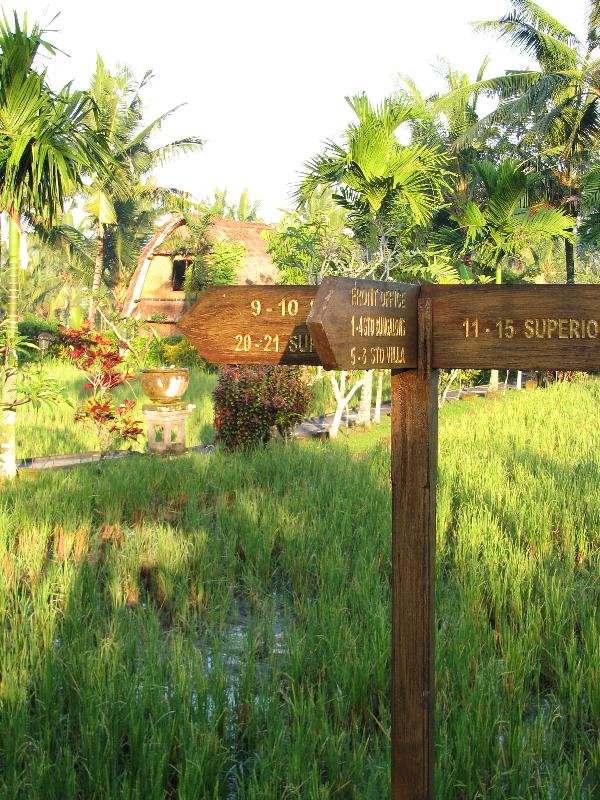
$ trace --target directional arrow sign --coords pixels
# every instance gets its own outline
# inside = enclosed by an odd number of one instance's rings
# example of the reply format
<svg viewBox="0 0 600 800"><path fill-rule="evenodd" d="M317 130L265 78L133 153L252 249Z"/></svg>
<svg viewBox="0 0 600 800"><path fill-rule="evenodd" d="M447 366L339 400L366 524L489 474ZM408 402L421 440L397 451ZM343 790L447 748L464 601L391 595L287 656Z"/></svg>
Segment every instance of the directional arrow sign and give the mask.
<svg viewBox="0 0 600 800"><path fill-rule="evenodd" d="M432 297L433 321L432 364L434 368L461 368L552 369L593 371L600 369L600 286L590 285L531 286L523 285L501 286L458 286L422 286L422 297Z"/></svg>
<svg viewBox="0 0 600 800"><path fill-rule="evenodd" d="M326 278L319 288L307 324L316 346L323 366L327 369L370 369L375 368L392 369L413 368L417 366L417 303L420 287L415 285L341 278Z"/></svg>
<svg viewBox="0 0 600 800"><path fill-rule="evenodd" d="M196 349L211 363L253 364L320 365L319 357L306 324L306 319L318 288L309 286L257 286L216 286L205 289L196 302L177 324Z"/></svg>

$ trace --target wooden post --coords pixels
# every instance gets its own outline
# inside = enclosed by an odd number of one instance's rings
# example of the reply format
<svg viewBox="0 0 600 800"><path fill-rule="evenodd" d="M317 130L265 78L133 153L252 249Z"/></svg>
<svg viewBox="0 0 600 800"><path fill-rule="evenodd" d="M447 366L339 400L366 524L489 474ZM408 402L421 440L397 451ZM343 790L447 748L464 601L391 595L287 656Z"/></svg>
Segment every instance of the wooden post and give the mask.
<svg viewBox="0 0 600 800"><path fill-rule="evenodd" d="M319 287L295 286L208 287L179 324L196 348L213 363L316 364L332 370L392 368L392 800L434 800L434 751L435 533L437 452L437 368L571 369L600 371L600 286L421 286L343 278L327 279Z"/></svg>
<svg viewBox="0 0 600 800"><path fill-rule="evenodd" d="M434 800L434 650L435 512L437 456L437 373L431 370L431 298L419 299L418 350L418 370L392 370L392 683L392 800Z"/></svg>

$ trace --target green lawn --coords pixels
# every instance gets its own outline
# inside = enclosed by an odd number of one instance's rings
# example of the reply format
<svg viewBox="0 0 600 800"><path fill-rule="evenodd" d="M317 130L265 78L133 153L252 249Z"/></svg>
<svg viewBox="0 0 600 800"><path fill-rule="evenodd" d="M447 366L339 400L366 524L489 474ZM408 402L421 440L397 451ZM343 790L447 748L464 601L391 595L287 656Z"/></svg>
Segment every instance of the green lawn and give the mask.
<svg viewBox="0 0 600 800"><path fill-rule="evenodd" d="M132 459L66 470L25 474L2 491L0 503L0 798L31 800L240 798L244 800L332 799L379 800L389 796L390 506L388 427L337 442L275 443L250 455L187 455L172 460ZM598 625L600 553L599 382L512 394L500 401L455 404L441 410L437 569L437 797L450 798L594 800L600 791L600 630Z"/></svg>
<svg viewBox="0 0 600 800"><path fill-rule="evenodd" d="M77 405L87 396L84 387L86 379L76 368L65 362L53 361L48 366L48 373L58 381L68 402L51 407L42 407L36 410L29 406L20 407L17 416L17 455L19 459L25 458L92 451L99 449L92 429L74 420ZM190 371L190 384L185 396L187 402L196 406L190 413L186 425L187 442L189 446L208 443L214 438L212 392L218 376L213 373L208 373L193 367ZM141 391L138 379L115 390L115 399L135 399L138 418L142 418L142 405L148 401ZM143 452L146 448L146 441L144 437L131 448Z"/></svg>
<svg viewBox="0 0 600 800"><path fill-rule="evenodd" d="M67 401L51 407L42 406L38 410L26 405L18 409L17 420L17 455L18 459L93 451L99 448L92 428L73 422L77 407L87 394L84 389L86 380L82 373L70 364L56 360L49 360L46 368L49 376L57 380ZM186 423L186 440L189 447L209 443L214 440L212 392L217 382L217 373L210 373L198 368L190 368L190 384L183 399L196 407L190 413ZM317 416L334 410L335 404L329 382L326 375L312 385L313 400L308 415ZM148 401L142 393L139 380L135 379L128 384L118 388L114 394L116 400L135 399L137 417L142 420L142 405ZM146 451L146 440L144 436L131 448L136 451ZM389 376L384 383L384 397L389 398Z"/></svg>

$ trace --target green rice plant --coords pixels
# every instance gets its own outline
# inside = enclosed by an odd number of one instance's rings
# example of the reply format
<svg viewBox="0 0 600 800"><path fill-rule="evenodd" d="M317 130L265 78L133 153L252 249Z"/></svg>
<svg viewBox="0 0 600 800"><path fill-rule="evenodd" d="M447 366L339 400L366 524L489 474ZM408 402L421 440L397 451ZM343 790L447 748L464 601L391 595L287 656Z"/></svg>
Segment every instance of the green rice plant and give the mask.
<svg viewBox="0 0 600 800"><path fill-rule="evenodd" d="M335 442L273 443L250 454L188 455L169 460L149 457L108 462L99 474L95 465L30 475L2 489L0 510L0 797L14 800L78 798L311 798L378 799L389 796L390 552L389 425L377 443L372 434ZM600 633L598 622L600 543L598 383L511 394L500 401L457 404L441 410L436 583L436 760L437 796L443 800L534 798L595 799L600 788Z"/></svg>

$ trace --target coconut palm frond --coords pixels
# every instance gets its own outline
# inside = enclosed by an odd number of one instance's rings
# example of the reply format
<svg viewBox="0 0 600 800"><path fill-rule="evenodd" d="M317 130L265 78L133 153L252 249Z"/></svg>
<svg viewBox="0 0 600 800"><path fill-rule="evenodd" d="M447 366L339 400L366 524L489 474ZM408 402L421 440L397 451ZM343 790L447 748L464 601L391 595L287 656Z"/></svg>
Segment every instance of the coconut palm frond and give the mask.
<svg viewBox="0 0 600 800"><path fill-rule="evenodd" d="M187 153L197 152L205 145L205 140L198 137L188 137L171 142L157 148L150 153L151 168L162 166L174 158Z"/></svg>
<svg viewBox="0 0 600 800"><path fill-rule="evenodd" d="M74 256L83 262L91 264L93 260L93 252L94 248L93 243L82 231L72 225L61 222L55 224L50 228L37 224L35 226L35 233L39 240L53 251L58 253L63 252L67 253L70 258Z"/></svg>
<svg viewBox="0 0 600 800"><path fill-rule="evenodd" d="M587 171L582 180L582 202L584 209L590 210L600 207L600 164L596 164Z"/></svg>
<svg viewBox="0 0 600 800"><path fill-rule="evenodd" d="M473 22L474 30L489 32L509 38L511 42L527 52L537 53L532 50L537 45L543 47L543 43L548 39L564 45L568 48L575 48L579 46L579 42L575 34L540 6L530 0L510 0L514 9L497 20Z"/></svg>
<svg viewBox="0 0 600 800"><path fill-rule="evenodd" d="M600 3L596 0L588 0L587 21L587 43L588 51L591 52L597 48L600 42Z"/></svg>
<svg viewBox="0 0 600 800"><path fill-rule="evenodd" d="M600 246L600 211L595 211L585 215L579 222L577 232L580 240L582 244L596 247Z"/></svg>
<svg viewBox="0 0 600 800"><path fill-rule="evenodd" d="M531 0L511 0L511 4L515 10L515 14L532 26L572 47L576 47L579 43L577 37L564 25L539 5Z"/></svg>
<svg viewBox="0 0 600 800"><path fill-rule="evenodd" d="M527 209L523 209L518 212L516 216L518 221L523 227L524 233L528 235L540 235L545 239L566 239L569 241L574 241L573 228L575 224L575 219L560 209L550 208L542 208L537 210Z"/></svg>

